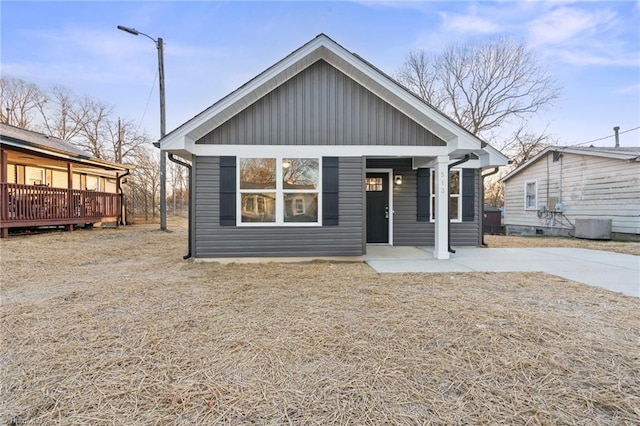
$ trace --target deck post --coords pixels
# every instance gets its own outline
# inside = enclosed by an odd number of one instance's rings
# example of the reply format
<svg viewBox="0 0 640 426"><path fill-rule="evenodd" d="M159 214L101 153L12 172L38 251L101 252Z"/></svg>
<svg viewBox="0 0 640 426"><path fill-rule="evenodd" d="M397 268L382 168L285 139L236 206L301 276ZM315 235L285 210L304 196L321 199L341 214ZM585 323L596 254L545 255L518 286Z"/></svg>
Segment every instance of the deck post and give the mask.
<svg viewBox="0 0 640 426"><path fill-rule="evenodd" d="M438 156L436 161L435 170L435 209L434 213L435 221L435 229L433 258L441 260L445 260L450 258L448 248L448 233L447 229L448 217L448 207L449 199L448 195L449 179L448 164L449 160L448 156Z"/></svg>
<svg viewBox="0 0 640 426"><path fill-rule="evenodd" d="M7 153L5 149L0 148L0 182L4 183L8 183L7 174ZM2 211L0 214L1 218L8 218L8 213L9 209L8 204L8 195L6 190L3 190L0 196L3 197L1 205ZM8 227L2 227L0 231L0 238L4 238L8 237Z"/></svg>
<svg viewBox="0 0 640 426"><path fill-rule="evenodd" d="M73 164L69 162L67 164L67 192L68 196L67 201L68 206L67 209L68 213L67 213L70 218L73 217L75 210L74 202L74 198L72 194L73 184ZM75 225L71 224L67 224L64 228L68 231L73 231Z"/></svg>

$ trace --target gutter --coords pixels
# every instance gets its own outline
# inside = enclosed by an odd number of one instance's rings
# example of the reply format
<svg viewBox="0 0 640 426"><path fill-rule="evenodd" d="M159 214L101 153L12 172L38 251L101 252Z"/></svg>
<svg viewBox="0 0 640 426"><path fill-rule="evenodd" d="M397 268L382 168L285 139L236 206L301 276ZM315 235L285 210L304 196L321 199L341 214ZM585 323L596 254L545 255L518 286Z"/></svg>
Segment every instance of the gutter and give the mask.
<svg viewBox="0 0 640 426"><path fill-rule="evenodd" d="M130 169L126 169L126 171L121 175L117 175L117 187L119 188L120 192L121 209L120 216L120 225L126 225L124 218L124 215L122 214L125 209L125 200L124 193L122 189L122 184L121 179L131 173Z"/></svg>
<svg viewBox="0 0 640 426"><path fill-rule="evenodd" d="M448 252L454 254L457 252L451 247L451 230L450 207L450 182L447 188L447 238ZM472 155L466 154L462 159L453 163L448 165L448 172L454 167L464 163L470 160ZM462 179L460 179L460 194L462 187ZM460 203L462 199L460 196Z"/></svg>
<svg viewBox="0 0 640 426"><path fill-rule="evenodd" d="M487 177L498 173L499 169L499 167L495 167L492 171L486 174L482 175L481 176L481 190L482 190L481 194L482 198L481 197L483 209L484 211L484 179ZM481 242L481 246L487 247L488 246L485 241L484 239L485 233L484 235L483 220L483 214L481 214L480 216L480 220Z"/></svg>
<svg viewBox="0 0 640 426"><path fill-rule="evenodd" d="M188 249L187 254L183 256L184 260L188 259L192 257L192 226L193 222L192 217L193 213L191 191L192 193L192 165L185 162L176 158L172 153L168 153L168 159L175 163L185 167L188 169Z"/></svg>

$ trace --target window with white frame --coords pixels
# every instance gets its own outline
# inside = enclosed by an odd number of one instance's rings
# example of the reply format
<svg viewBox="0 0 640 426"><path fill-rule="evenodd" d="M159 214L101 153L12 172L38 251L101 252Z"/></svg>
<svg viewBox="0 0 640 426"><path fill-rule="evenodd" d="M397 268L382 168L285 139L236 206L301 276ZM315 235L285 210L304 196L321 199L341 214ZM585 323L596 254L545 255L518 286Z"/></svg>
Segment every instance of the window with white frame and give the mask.
<svg viewBox="0 0 640 426"><path fill-rule="evenodd" d="M530 181L525 183L525 200L524 198L525 205L525 209L531 210L532 209L537 209L537 181Z"/></svg>
<svg viewBox="0 0 640 426"><path fill-rule="evenodd" d="M25 183L29 185L42 185L46 184L45 170L44 168L25 166L25 177L26 175Z"/></svg>
<svg viewBox="0 0 640 426"><path fill-rule="evenodd" d="M238 163L239 186L238 190L239 202L238 224L269 225L318 225L320 221L319 213L320 195L320 160L316 158L239 158Z"/></svg>
<svg viewBox="0 0 640 426"><path fill-rule="evenodd" d="M449 170L449 176L450 192L449 217L451 221L461 221L462 204L461 197L462 193L461 186L461 170ZM431 169L430 183L431 209L430 208L431 221L435 221L435 205L436 181L435 170Z"/></svg>
<svg viewBox="0 0 640 426"><path fill-rule="evenodd" d="M100 179L98 176L90 175L86 175L86 190L91 191L100 191L101 189L100 183Z"/></svg>

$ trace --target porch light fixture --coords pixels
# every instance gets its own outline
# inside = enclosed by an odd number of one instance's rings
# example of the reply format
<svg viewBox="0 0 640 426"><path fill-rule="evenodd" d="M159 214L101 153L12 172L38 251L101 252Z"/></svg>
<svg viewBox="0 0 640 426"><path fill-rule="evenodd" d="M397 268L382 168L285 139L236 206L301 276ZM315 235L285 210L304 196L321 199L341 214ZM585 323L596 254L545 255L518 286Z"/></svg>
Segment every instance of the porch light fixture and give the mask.
<svg viewBox="0 0 640 426"><path fill-rule="evenodd" d="M401 175L395 175L395 176L394 180L396 185L402 185L403 180L403 176Z"/></svg>

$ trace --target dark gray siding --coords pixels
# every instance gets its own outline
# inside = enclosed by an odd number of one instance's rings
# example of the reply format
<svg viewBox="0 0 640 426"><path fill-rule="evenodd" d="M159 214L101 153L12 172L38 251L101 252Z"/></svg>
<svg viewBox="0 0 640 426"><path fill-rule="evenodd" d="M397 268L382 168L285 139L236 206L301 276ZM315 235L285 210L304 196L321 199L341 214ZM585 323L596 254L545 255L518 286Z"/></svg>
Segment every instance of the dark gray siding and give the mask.
<svg viewBox="0 0 640 426"><path fill-rule="evenodd" d="M311 227L252 227L220 226L219 213L219 157L206 157L196 157L195 166L196 179L195 216L195 257L203 258L212 257L308 256L363 255L363 220L363 160L359 158L339 158L339 226Z"/></svg>
<svg viewBox="0 0 640 426"><path fill-rule="evenodd" d="M434 222L417 222L417 172L409 167L403 167L396 162L391 162L385 166L384 160L376 160L375 164L371 160L367 162L367 167L388 168L394 167L394 174L403 174L403 185L394 185L393 197L394 219L394 229L393 244L399 246L434 246ZM451 224L451 246L474 246L480 244L478 200L480 195L477 190L479 182L479 171L476 170L474 179L476 188L474 200L475 212L474 221L466 222L455 222Z"/></svg>
<svg viewBox="0 0 640 426"><path fill-rule="evenodd" d="M198 144L283 145L391 145L414 146L445 146L444 142L371 92L326 62L320 60L259 100L196 142Z"/></svg>

